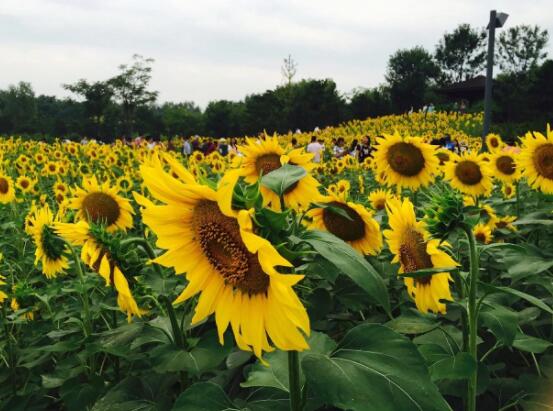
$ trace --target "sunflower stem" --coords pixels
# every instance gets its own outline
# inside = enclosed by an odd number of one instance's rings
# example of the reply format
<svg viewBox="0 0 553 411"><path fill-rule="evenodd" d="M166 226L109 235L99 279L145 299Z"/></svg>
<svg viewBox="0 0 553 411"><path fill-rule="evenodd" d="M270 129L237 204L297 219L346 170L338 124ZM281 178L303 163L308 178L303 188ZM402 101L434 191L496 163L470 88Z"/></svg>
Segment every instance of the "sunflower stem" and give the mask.
<svg viewBox="0 0 553 411"><path fill-rule="evenodd" d="M167 296L163 295L159 297L160 301L165 304L166 308L170 321L173 332L173 336L175 345L180 348L186 348L186 345L183 334L178 322L174 308L170 300Z"/></svg>
<svg viewBox="0 0 553 411"><path fill-rule="evenodd" d="M154 269L159 276L162 276L162 272L160 266L152 261L157 257L154 250L149 242L145 239L141 237L131 237L120 242L122 246L130 244L136 244L142 246L142 247L152 262Z"/></svg>
<svg viewBox="0 0 553 411"><path fill-rule="evenodd" d="M288 370L289 380L290 402L290 411L301 411L302 407L302 397L300 379L299 359L299 355L297 351L288 351Z"/></svg>
<svg viewBox="0 0 553 411"><path fill-rule="evenodd" d="M90 313L90 305L88 295L85 290L85 283L84 276L80 259L74 248L68 242L67 245L71 252L75 265L78 277L81 284L81 293L80 291L85 317L85 325L84 329L86 338L92 333L92 323Z"/></svg>
<svg viewBox="0 0 553 411"><path fill-rule="evenodd" d="M477 333L477 325L478 313L476 301L477 293L477 288L479 269L479 262L475 238L470 225L463 224L461 227L466 234L469 244L470 279L469 285L468 304L469 339L468 344L468 351L478 365L477 343L476 345ZM467 411L476 411L477 379L477 366L469 380L467 398Z"/></svg>

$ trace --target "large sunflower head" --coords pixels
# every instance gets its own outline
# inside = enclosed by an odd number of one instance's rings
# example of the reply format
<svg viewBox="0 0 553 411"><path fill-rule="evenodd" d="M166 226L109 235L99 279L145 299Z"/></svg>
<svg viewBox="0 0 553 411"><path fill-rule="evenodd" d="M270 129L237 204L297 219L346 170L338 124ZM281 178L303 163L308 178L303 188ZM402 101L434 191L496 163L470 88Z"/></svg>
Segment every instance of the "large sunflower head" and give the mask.
<svg viewBox="0 0 553 411"><path fill-rule="evenodd" d="M377 139L378 143L374 155L374 159L377 174L384 174L387 182L400 188L406 187L415 190L422 186L426 186L434 180L439 164L439 160L435 155L436 151L435 147L425 142L422 138L416 137L401 137L397 132L393 135L387 135Z"/></svg>
<svg viewBox="0 0 553 411"><path fill-rule="evenodd" d="M324 206L311 209L306 216L313 218L309 228L328 231L351 245L356 250L365 255L373 255L378 253L382 246L382 238L379 225L374 219L371 212L361 205L351 202L344 201L344 198L338 195L331 195L318 203Z"/></svg>
<svg viewBox="0 0 553 411"><path fill-rule="evenodd" d="M35 255L35 265L41 260L42 266L42 271L47 278L53 278L59 273L68 268L68 261L65 255L66 249L65 243L61 238L57 236L54 230L54 225L57 221L49 208L47 204L34 213L33 226L31 230L36 248Z"/></svg>
<svg viewBox="0 0 553 411"><path fill-rule="evenodd" d="M456 156L454 160L445 164L445 176L452 186L464 194L474 196L487 195L491 192L492 186L491 172L488 163L484 161L480 155L472 152L466 152L459 156Z"/></svg>
<svg viewBox="0 0 553 411"><path fill-rule="evenodd" d="M532 133L527 133L522 140L522 150L519 156L518 162L523 176L527 179L530 186L543 192L549 194L553 194L553 133L548 126L546 136L541 133L536 132Z"/></svg>
<svg viewBox="0 0 553 411"><path fill-rule="evenodd" d="M135 193L135 198L144 207L142 211L143 220L157 236L157 246L168 251L155 260L159 264L174 268L177 274L186 274L188 285L174 303L179 303L201 293L191 322L196 323L215 313L215 319L221 343L225 332L230 324L237 344L241 349L251 351L261 359L263 351L273 350L271 343L283 350L303 350L308 348L304 335L310 333L309 321L306 311L292 288L304 276L278 273L277 267L291 267L290 263L279 254L269 241L255 234L252 218L247 210L237 212L220 205L228 203L224 197L232 194L229 190L215 191L208 187L197 184L181 184L162 170L157 171L158 179L146 179L147 168L141 168L147 188L162 205L156 205L144 197Z"/></svg>
<svg viewBox="0 0 553 411"><path fill-rule="evenodd" d="M440 242L435 239L430 239L422 221L417 221L413 204L407 199L403 200L393 199L388 202L387 207L390 229L384 231L390 250L394 255L393 262L400 263L400 273L413 272L424 269L453 267L458 264L445 252L439 248ZM446 313L446 306L441 300L453 301L449 288L450 274L445 272L415 278L405 277L404 279L409 295L414 299L418 309L422 312Z"/></svg>
<svg viewBox="0 0 553 411"><path fill-rule="evenodd" d="M497 151L490 156L490 162L493 173L496 178L505 183L512 183L519 178L520 172L516 165L516 155L508 151Z"/></svg>
<svg viewBox="0 0 553 411"><path fill-rule="evenodd" d="M11 202L15 200L15 195L14 184L12 178L0 172L0 203L6 204Z"/></svg>
<svg viewBox="0 0 553 411"><path fill-rule="evenodd" d="M133 210L129 201L125 198L119 196L117 188L111 187L108 182L101 184L98 183L96 177L84 178L82 188L77 188L75 192L75 196L70 202L69 206L74 209L78 210L77 215L80 220L84 220L91 223L104 225L107 231L111 232L118 229L125 230L132 227L133 222L132 218Z"/></svg>

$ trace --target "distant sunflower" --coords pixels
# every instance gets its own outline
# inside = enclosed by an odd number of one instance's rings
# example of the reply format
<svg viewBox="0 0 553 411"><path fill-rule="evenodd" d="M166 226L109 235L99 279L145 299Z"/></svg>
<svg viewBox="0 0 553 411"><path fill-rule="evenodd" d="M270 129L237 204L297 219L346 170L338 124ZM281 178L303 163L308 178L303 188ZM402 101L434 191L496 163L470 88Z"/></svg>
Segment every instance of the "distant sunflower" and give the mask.
<svg viewBox="0 0 553 411"><path fill-rule="evenodd" d="M125 230L132 227L133 222L132 218L133 210L129 200L118 195L118 190L114 187L110 187L108 182L100 185L94 176L92 178L83 178L83 188L77 188L75 192L75 196L69 203L70 208L76 209L78 219L94 223L105 225L107 231L111 232L118 229Z"/></svg>
<svg viewBox="0 0 553 411"><path fill-rule="evenodd" d="M0 304L2 304L8 297L8 296L1 288L0 290ZM0 275L0 286L5 286L6 284L5 280L6 278L4 276Z"/></svg>
<svg viewBox="0 0 553 411"><path fill-rule="evenodd" d="M492 186L491 172L488 164L482 160L481 156L474 153L466 152L445 164L445 176L452 186L464 194L474 196L487 195L491 192Z"/></svg>
<svg viewBox="0 0 553 411"><path fill-rule="evenodd" d="M88 222L84 221L80 221L76 223L55 223L55 231L70 243L76 246L81 246L81 259L86 265L99 274L106 281L106 286L110 286L114 287L117 293L117 303L121 310L127 314L129 323L133 315L140 317L146 312L139 308L131 292L128 281L118 265L112 258L110 254L94 237L91 232Z"/></svg>
<svg viewBox="0 0 553 411"><path fill-rule="evenodd" d="M504 183L502 186L502 193L504 197L508 199L514 197L516 194L516 186L512 184Z"/></svg>
<svg viewBox="0 0 553 411"><path fill-rule="evenodd" d="M390 229L384 231L390 250L394 255L393 262L400 262L400 273L413 272L424 269L453 267L458 265L448 254L439 248L439 240L431 239L422 221L417 222L413 205L409 199L402 200L393 199L388 202L387 207ZM407 277L403 278L409 294L415 301L418 310L425 313L429 311L445 314L446 310L445 304L441 300L453 301L449 288L449 283L452 279L449 273L444 272L416 278Z"/></svg>
<svg viewBox="0 0 553 411"><path fill-rule="evenodd" d="M304 335L310 332L309 319L305 309L292 288L304 275L280 274L276 267L292 267L290 263L279 254L269 241L256 235L250 214L245 209L238 212L221 205L230 203L224 196L233 194L229 191L215 191L208 187L197 184L184 184L174 179L162 170L155 171L161 178L145 180L152 172L151 167L142 166L141 171L148 189L164 205L156 205L147 199L135 193L136 200L144 207L142 211L143 220L157 236L157 246L168 251L155 260L160 265L174 268L177 274L186 274L188 284L175 303L187 300L200 293L192 323L196 324L214 313L221 344L230 323L237 344L242 350L253 351L260 360L264 351L272 351L271 341L278 349L303 351L308 348Z"/></svg>
<svg viewBox="0 0 553 411"><path fill-rule="evenodd" d="M36 181L26 176L19 176L16 181L16 186L24 193L28 193L32 191L35 183L36 183Z"/></svg>
<svg viewBox="0 0 553 411"><path fill-rule="evenodd" d="M436 151L435 147L425 142L422 138L416 137L401 137L397 132L393 135L386 135L382 138L377 138L378 143L374 155L374 159L378 174L382 173L389 184L395 185L399 188L405 187L415 190L432 182L438 169L439 161L435 155Z"/></svg>
<svg viewBox="0 0 553 411"><path fill-rule="evenodd" d="M371 212L361 205L351 202L344 201L344 197L332 195L320 200L320 203L328 205L327 207L314 208L308 211L306 216L313 218L309 228L328 231L351 245L356 250L365 255L374 255L378 253L382 246L382 238L379 225L374 219ZM346 213L349 219L333 210L333 208L339 209Z"/></svg>
<svg viewBox="0 0 553 411"><path fill-rule="evenodd" d="M5 204L9 203L15 200L15 195L14 184L12 178L0 172L0 203Z"/></svg>
<svg viewBox="0 0 553 411"><path fill-rule="evenodd" d="M495 229L506 229L512 231L517 231L517 228L512 223L518 219L514 216L496 216L493 221L493 225Z"/></svg>
<svg viewBox="0 0 553 411"><path fill-rule="evenodd" d="M239 151L244 155L240 168L227 172L223 180L223 186L230 190L234 187L235 182L241 175L248 184L255 184L262 176L280 168L286 163L303 168L308 173L287 189L283 195L285 205L296 210L306 209L312 201L316 201L319 195L318 187L319 183L309 172L316 166L311 162L312 154L303 153L301 149L296 149L287 153L280 145L276 136L268 137L264 140L259 141L247 138L247 145L240 146ZM261 185L260 189L265 205L276 211L281 209L280 199L277 194L265 186Z"/></svg>
<svg viewBox="0 0 553 411"><path fill-rule="evenodd" d="M540 132L527 133L522 140L522 150L519 156L518 163L521 169L522 175L527 179L530 186L535 189L538 189L547 194L553 194L553 133L548 125L546 137Z"/></svg>
<svg viewBox="0 0 553 411"><path fill-rule="evenodd" d="M44 174L53 176L57 174L58 172L58 165L57 163L52 161L49 161L45 163L43 170Z"/></svg>
<svg viewBox="0 0 553 411"><path fill-rule="evenodd" d="M477 241L484 244L489 244L492 240L492 229L489 225L480 223L473 228L473 233Z"/></svg>
<svg viewBox="0 0 553 411"><path fill-rule="evenodd" d="M131 191L133 187L133 183L131 179L127 176L123 175L117 179L116 183L118 188L122 191L127 193Z"/></svg>
<svg viewBox="0 0 553 411"><path fill-rule="evenodd" d="M496 134L491 133L486 136L486 145L488 149L491 153L494 153L500 151L505 145L500 136Z"/></svg>
<svg viewBox="0 0 553 411"><path fill-rule="evenodd" d="M50 279L56 277L57 274L68 268L68 261L65 255L66 247L64 241L55 234L53 225L57 222L47 204L44 207L36 211L34 215L32 233L34 242L36 247L35 256L35 266L40 260L42 264L42 270L45 276Z"/></svg>
<svg viewBox="0 0 553 411"><path fill-rule="evenodd" d="M349 180L342 180L344 179L340 180L336 183L336 188L338 196L344 198L348 195L351 185Z"/></svg>
<svg viewBox="0 0 553 411"><path fill-rule="evenodd" d="M388 190L378 189L373 191L369 194L368 199L370 203L372 208L377 211L385 209L387 201L394 197Z"/></svg>
<svg viewBox="0 0 553 411"><path fill-rule="evenodd" d="M512 153L504 151L498 151L490 156L490 164L491 164L494 176L500 180L505 183L512 183L519 178L519 171L516 166L516 162L515 155Z"/></svg>

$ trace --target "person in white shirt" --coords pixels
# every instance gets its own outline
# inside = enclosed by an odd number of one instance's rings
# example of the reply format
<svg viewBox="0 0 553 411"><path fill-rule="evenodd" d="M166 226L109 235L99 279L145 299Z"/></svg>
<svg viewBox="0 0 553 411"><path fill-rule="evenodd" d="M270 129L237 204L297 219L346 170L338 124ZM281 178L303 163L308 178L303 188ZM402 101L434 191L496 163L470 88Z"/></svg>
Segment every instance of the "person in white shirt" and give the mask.
<svg viewBox="0 0 553 411"><path fill-rule="evenodd" d="M316 136L312 136L311 138L311 142L307 145L306 151L313 154L313 162L318 163L322 162L321 161L322 154L324 150L324 148L317 140Z"/></svg>
<svg viewBox="0 0 553 411"><path fill-rule="evenodd" d="M183 154L188 157L189 156L190 156L192 152L192 148L188 137L186 137L184 138L183 147Z"/></svg>

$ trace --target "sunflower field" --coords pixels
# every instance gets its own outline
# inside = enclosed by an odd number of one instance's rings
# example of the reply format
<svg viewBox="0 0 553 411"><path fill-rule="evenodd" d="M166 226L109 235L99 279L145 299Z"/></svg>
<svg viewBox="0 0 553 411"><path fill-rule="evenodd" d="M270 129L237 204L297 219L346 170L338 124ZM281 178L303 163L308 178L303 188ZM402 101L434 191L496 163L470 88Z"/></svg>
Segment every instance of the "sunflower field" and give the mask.
<svg viewBox="0 0 553 411"><path fill-rule="evenodd" d="M64 142L49 144L13 137L0 139L0 408L7 410L70 410L277 411L353 410L357 411L540 410L553 409L553 242L553 130L529 131L509 146L493 133L481 144L481 114L417 114L362 120L310 133L239 138L239 145L226 156L195 151L188 157L180 153L181 140L155 146ZM332 157L331 140L340 135L348 142L370 135L374 152L361 163L354 156ZM321 162L315 163L305 147L314 133L326 146ZM462 148L456 152L431 144L446 134Z"/></svg>

